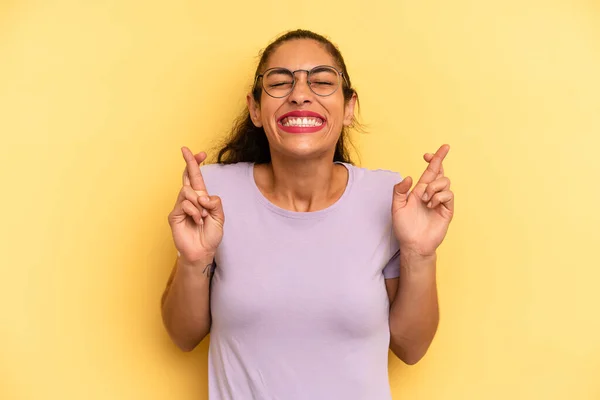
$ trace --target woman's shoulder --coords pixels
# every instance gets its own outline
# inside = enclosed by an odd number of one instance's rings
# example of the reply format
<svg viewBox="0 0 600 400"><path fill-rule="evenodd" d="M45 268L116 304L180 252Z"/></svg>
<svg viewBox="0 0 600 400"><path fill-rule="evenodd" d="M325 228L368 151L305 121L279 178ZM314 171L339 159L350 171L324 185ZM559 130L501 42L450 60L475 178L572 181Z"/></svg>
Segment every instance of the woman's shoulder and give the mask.
<svg viewBox="0 0 600 400"><path fill-rule="evenodd" d="M380 221L385 224L389 223L390 213L390 209L393 196L394 185L402 181L401 175L397 172L392 170L380 168L366 168L353 165L349 167L353 177L352 188L352 195L349 197L353 203L353 208L369 206L369 215L378 215L380 218L371 219L374 221Z"/></svg>
<svg viewBox="0 0 600 400"><path fill-rule="evenodd" d="M200 167L201 172L208 191L220 191L229 187L239 187L241 182L248 177L248 173L251 163L243 162L227 164L205 164Z"/></svg>
<svg viewBox="0 0 600 400"><path fill-rule="evenodd" d="M204 175L205 171L208 174L234 174L248 169L251 163L245 162L239 162L237 163L226 164L218 163L204 164L200 166L201 171Z"/></svg>
<svg viewBox="0 0 600 400"><path fill-rule="evenodd" d="M355 183L361 186L370 188L383 186L386 187L392 186L398 183L403 179L400 173L392 170L380 168L372 168L360 167L355 165L347 164L348 168L352 169Z"/></svg>

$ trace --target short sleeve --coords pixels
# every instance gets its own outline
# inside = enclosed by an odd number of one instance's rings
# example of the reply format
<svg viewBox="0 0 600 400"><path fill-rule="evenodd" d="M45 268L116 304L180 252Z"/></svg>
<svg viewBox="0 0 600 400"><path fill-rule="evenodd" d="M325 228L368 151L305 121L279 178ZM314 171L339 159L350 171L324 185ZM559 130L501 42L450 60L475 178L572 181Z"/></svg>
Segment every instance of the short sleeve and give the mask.
<svg viewBox="0 0 600 400"><path fill-rule="evenodd" d="M399 257L400 255L399 244L394 234L393 229L393 225L390 219L389 253L390 257L383 269L383 274L385 279L389 279L398 278L400 274L400 262ZM397 173L393 173L393 179L392 184L394 185L402 181L401 175Z"/></svg>
<svg viewBox="0 0 600 400"><path fill-rule="evenodd" d="M400 273L400 263L399 258L400 252L398 249L391 258L383 269L383 274L385 279L399 278Z"/></svg>
<svg viewBox="0 0 600 400"><path fill-rule="evenodd" d="M400 254L399 244L393 232L393 229L391 229L389 242L390 244L389 249L389 253L391 256L386 264L383 269L383 274L385 279L399 278L400 272L400 262L399 258Z"/></svg>

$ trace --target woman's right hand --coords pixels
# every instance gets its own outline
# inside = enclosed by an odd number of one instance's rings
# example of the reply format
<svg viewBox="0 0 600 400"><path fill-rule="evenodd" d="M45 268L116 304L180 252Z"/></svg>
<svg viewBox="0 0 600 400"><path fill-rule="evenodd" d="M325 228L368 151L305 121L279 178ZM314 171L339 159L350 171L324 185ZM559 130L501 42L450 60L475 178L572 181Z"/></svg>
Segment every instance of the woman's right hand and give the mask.
<svg viewBox="0 0 600 400"><path fill-rule="evenodd" d="M175 245L180 254L180 258L191 264L204 260L208 257L213 257L223 237L224 215L221 200L218 196L211 196L207 193L203 178L198 164L206 159L206 153L200 153L196 156L186 147L182 147L182 153L187 165L183 178L183 185L173 209L169 214L168 219Z"/></svg>

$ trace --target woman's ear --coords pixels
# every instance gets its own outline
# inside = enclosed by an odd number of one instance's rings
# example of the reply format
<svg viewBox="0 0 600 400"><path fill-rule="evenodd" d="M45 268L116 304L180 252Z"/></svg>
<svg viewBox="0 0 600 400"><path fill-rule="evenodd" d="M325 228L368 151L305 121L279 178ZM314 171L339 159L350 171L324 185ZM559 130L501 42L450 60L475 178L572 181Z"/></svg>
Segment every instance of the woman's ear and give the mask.
<svg viewBox="0 0 600 400"><path fill-rule="evenodd" d="M260 105L255 101L253 96L251 95L253 94L247 94L247 105L251 119L253 123L256 127L262 127L262 122L260 118Z"/></svg>
<svg viewBox="0 0 600 400"><path fill-rule="evenodd" d="M347 101L345 105L344 116L343 125L346 126L351 126L354 121L354 113L355 105L357 100L357 96L356 93L353 93L352 97Z"/></svg>

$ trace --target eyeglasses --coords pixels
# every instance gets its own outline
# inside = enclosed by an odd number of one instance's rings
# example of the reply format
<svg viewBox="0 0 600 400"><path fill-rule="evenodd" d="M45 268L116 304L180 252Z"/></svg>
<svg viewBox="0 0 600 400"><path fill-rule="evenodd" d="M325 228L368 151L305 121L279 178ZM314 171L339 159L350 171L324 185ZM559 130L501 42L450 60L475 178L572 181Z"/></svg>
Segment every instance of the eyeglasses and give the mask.
<svg viewBox="0 0 600 400"><path fill-rule="evenodd" d="M295 74L298 72L307 72L307 83L311 91L315 94L323 97L332 95L340 86L341 76L345 78L342 72L331 66L322 65L314 67L310 70L301 70L291 71L288 69L280 67L271 68L256 77L254 87L256 87L258 80L262 78L262 89L270 96L276 98L282 98L288 96L293 90L297 81Z"/></svg>

